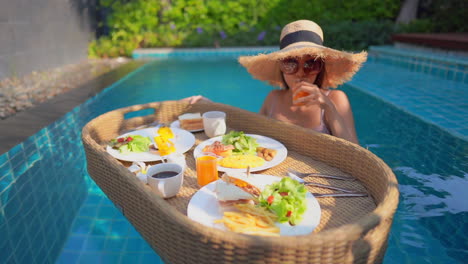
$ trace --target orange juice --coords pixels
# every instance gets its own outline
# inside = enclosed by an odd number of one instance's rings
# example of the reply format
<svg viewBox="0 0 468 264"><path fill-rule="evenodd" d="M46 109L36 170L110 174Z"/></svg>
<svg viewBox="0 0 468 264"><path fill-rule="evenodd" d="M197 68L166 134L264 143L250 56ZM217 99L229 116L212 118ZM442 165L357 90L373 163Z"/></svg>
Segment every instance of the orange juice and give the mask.
<svg viewBox="0 0 468 264"><path fill-rule="evenodd" d="M309 93L302 91L298 92L293 98L293 102L294 101L298 99L309 95ZM304 103L298 103L294 105L298 106L302 106L306 104Z"/></svg>
<svg viewBox="0 0 468 264"><path fill-rule="evenodd" d="M212 156L201 156L196 159L196 161L197 179L200 186L205 186L205 185L218 179L217 160L217 158Z"/></svg>

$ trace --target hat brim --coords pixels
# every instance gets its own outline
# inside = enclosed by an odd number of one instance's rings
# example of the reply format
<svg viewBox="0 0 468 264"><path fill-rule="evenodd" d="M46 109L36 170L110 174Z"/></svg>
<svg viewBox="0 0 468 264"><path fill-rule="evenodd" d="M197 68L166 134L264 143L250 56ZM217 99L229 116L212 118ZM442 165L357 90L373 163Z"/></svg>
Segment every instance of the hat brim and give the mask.
<svg viewBox="0 0 468 264"><path fill-rule="evenodd" d="M297 42L281 50L267 54L261 54L253 56L241 56L238 60L255 79L266 81L272 85L284 88L284 85L279 65L279 60L289 57L301 57L305 55L312 55L323 59L325 63L325 72L321 88L336 88L337 86L349 81L367 59L367 52L363 51L359 53L352 53L333 49L309 42Z"/></svg>

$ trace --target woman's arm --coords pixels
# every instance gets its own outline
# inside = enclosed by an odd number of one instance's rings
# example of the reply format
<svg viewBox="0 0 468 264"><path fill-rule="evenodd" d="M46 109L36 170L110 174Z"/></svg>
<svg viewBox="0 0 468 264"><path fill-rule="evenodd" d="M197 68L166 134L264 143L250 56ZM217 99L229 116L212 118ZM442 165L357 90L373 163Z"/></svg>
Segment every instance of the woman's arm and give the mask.
<svg viewBox="0 0 468 264"><path fill-rule="evenodd" d="M347 140L354 143L359 144L356 133L353 115L350 103L348 98L346 94L342 91L338 90L333 90L329 95L330 102L324 103L325 117L325 121L330 129L333 135Z"/></svg>
<svg viewBox="0 0 468 264"><path fill-rule="evenodd" d="M305 82L299 82L293 88L294 92L293 99L298 92L308 92L307 96L297 99L293 101L294 104L303 103L307 105L318 105L324 110L325 122L333 135L347 140L354 143L359 144L357 139L353 116L350 104L348 98L345 93L339 90L332 90L328 96L323 93L325 92L316 85Z"/></svg>

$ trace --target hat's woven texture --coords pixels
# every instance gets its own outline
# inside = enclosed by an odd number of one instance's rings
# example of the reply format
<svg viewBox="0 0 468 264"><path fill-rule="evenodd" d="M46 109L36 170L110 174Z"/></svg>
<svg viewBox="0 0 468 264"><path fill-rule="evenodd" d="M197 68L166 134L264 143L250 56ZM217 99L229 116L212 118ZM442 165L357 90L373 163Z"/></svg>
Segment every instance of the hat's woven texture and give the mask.
<svg viewBox="0 0 468 264"><path fill-rule="evenodd" d="M241 56L238 60L255 79L266 81L271 85L284 88L284 85L279 65L280 60L290 57L301 57L305 55L311 55L323 59L325 63L325 72L321 88L336 88L337 86L349 81L367 59L367 52L353 53L343 51L339 51L313 42L303 41L299 41L291 44L278 51L267 54L261 54L254 56ZM280 41L289 34L299 31L309 31L315 33L323 40L323 34L322 30L316 23L306 20L299 20L286 25L283 29L280 37Z"/></svg>
<svg viewBox="0 0 468 264"><path fill-rule="evenodd" d="M165 262L172 263L377 263L382 261L393 216L398 204L398 192L397 181L391 169L380 159L366 149L341 139L288 124L237 108L217 103L198 103L193 105L177 102L162 102L134 106L115 110L102 115L89 122L83 129L82 138L86 154L89 174L112 201L121 208L123 213ZM178 115L189 112L204 112L213 110L224 111L227 115L227 125L231 129L267 136L282 142L288 149L288 158L279 165L259 173L284 177L288 168L293 168L300 171L321 172L355 177L358 180L352 182L314 178L309 180L321 183L368 192L371 197L349 198L319 198L322 213L320 223L313 233L303 236L269 237L249 236L207 227L193 221L186 216L187 206L193 194L200 188L197 184L195 164L192 149L186 153L187 166L183 187L176 197L165 200L159 197L126 168L129 164L120 162L105 152L105 146L109 140L116 137L126 130L150 123L157 120L168 124L177 119ZM148 108L156 109L154 115L124 119L124 114ZM203 132L196 133L197 144L207 139ZM308 187L311 192L330 192L324 189Z"/></svg>

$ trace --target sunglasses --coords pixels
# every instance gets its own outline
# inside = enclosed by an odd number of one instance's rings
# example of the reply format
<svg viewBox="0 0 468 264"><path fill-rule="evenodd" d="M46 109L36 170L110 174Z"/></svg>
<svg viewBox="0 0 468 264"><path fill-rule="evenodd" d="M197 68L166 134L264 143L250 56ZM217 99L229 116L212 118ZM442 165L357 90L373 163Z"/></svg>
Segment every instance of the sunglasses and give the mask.
<svg viewBox="0 0 468 264"><path fill-rule="evenodd" d="M298 72L300 63L297 59L293 58L287 58L280 61L280 68L282 72L289 75L294 74ZM303 67L303 71L305 74L316 73L320 72L323 68L324 62L322 59L318 58L319 59L310 59L304 62Z"/></svg>

